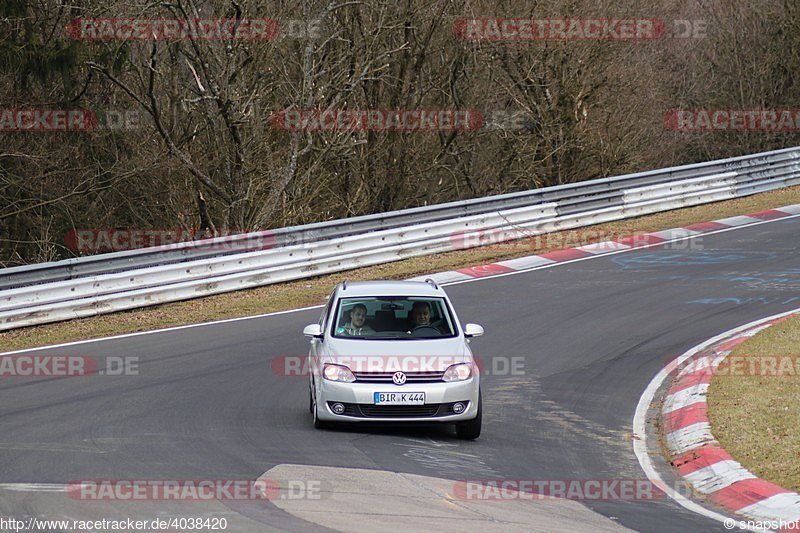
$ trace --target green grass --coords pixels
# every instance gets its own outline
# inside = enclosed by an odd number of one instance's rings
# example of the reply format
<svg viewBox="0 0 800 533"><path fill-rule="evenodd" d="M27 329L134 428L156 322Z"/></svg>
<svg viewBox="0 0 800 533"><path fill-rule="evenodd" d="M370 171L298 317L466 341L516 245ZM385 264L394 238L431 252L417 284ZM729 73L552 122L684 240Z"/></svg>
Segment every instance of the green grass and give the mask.
<svg viewBox="0 0 800 533"><path fill-rule="evenodd" d="M794 491L800 490L800 378L798 364L800 360L800 317L794 317L766 329L737 347L730 357L742 357L747 362L762 356L775 362L777 356L787 356L783 362L793 362L793 368L777 364L775 373L765 366L755 366L758 375L746 375L754 372L726 372L713 378L708 396L709 416L713 434L724 448L747 469L762 478Z"/></svg>

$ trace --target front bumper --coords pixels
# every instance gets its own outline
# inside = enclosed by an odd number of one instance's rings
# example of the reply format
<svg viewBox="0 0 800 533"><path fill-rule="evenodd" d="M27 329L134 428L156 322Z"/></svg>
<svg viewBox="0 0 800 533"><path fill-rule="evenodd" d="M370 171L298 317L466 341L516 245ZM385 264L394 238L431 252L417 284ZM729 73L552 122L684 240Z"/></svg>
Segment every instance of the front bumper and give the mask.
<svg viewBox="0 0 800 533"><path fill-rule="evenodd" d="M318 418L324 421L357 422L434 423L451 423L471 420L477 416L479 392L479 377L473 377L466 381L450 383L412 383L399 386L392 384L366 383L343 383L320 379L316 383L317 388ZM432 407L425 410L424 416L417 416L413 414L404 414L396 410L385 417L380 416L380 410L374 407L374 392L425 392L425 405ZM334 414L330 409L329 402L339 402L348 406L346 413L341 415ZM452 414L452 404L456 402L469 402L467 409L459 414ZM438 404L438 409L434 409L431 404ZM407 409L408 413L412 413L415 409ZM358 406L364 406L363 412Z"/></svg>

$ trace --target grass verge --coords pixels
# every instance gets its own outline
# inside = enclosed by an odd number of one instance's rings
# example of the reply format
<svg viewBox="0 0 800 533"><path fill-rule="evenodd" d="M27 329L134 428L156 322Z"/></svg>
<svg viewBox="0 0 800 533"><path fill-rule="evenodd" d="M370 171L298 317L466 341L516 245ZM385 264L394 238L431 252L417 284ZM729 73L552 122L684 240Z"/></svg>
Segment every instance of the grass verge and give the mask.
<svg viewBox="0 0 800 533"><path fill-rule="evenodd" d="M313 278L130 311L8 331L0 334L0 352L72 341L266 313L319 304L323 302L334 285L342 280L403 279L423 274L455 269L587 244L634 233L656 231L794 204L800 204L800 187L791 187L743 198L666 212L554 234L547 237L420 257ZM588 240L584 239L590 233L596 237Z"/></svg>
<svg viewBox="0 0 800 533"><path fill-rule="evenodd" d="M723 447L746 468L759 477L791 490L800 491L800 352L800 317L794 317L770 327L738 346L729 357L739 357L743 364L732 363L727 367L730 371L714 376L708 394L709 417L714 435Z"/></svg>

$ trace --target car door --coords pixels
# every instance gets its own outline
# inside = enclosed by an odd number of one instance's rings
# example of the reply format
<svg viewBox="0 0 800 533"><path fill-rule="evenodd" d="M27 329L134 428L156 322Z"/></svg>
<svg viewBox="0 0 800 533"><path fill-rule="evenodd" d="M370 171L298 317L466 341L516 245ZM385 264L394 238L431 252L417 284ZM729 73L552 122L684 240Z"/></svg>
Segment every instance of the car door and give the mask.
<svg viewBox="0 0 800 533"><path fill-rule="evenodd" d="M321 314L318 322L322 329L323 335L323 339L311 339L309 353L309 369L311 373L316 369L321 369L320 362L320 358L325 354L321 353L324 349L324 338L327 333L327 330L330 323L330 315L335 298L336 290L328 297L328 302Z"/></svg>

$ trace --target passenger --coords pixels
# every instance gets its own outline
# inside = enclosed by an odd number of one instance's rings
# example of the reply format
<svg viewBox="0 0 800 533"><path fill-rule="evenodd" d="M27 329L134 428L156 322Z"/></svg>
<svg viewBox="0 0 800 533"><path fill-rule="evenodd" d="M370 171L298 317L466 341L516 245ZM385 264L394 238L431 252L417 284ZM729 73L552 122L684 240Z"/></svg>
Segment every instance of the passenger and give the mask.
<svg viewBox="0 0 800 533"><path fill-rule="evenodd" d="M350 336L361 336L374 334L375 332L371 327L365 324L367 312L367 307L363 304L357 304L349 311L350 321L341 328L339 328L338 332Z"/></svg>

